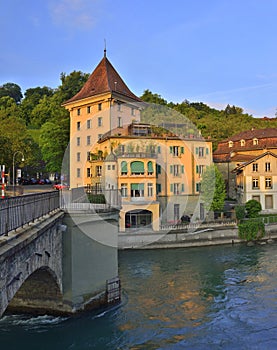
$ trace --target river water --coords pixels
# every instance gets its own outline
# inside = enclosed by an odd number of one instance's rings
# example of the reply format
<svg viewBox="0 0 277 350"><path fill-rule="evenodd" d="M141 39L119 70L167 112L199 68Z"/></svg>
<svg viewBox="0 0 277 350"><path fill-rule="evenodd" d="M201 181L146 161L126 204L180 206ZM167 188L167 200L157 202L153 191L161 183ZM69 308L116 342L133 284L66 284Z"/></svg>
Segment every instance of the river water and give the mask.
<svg viewBox="0 0 277 350"><path fill-rule="evenodd" d="M269 245L249 247L242 245L162 250L137 250L119 252L119 268L123 289L122 304L110 310L96 312L70 318L43 316L38 317L14 316L4 316L0 323L0 349L40 350L89 349L134 349L252 349L277 349L277 244Z"/></svg>

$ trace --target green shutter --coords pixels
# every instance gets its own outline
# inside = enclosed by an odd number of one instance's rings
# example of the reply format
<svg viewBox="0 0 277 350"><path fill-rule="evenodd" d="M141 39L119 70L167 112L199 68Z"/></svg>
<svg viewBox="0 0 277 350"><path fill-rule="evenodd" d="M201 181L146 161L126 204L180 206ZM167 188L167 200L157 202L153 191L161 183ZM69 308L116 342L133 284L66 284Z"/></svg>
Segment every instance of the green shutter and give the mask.
<svg viewBox="0 0 277 350"><path fill-rule="evenodd" d="M173 184L170 184L170 191L173 192L173 188L174 190Z"/></svg>
<svg viewBox="0 0 277 350"><path fill-rule="evenodd" d="M173 146L170 146L170 153L173 153Z"/></svg>
<svg viewBox="0 0 277 350"><path fill-rule="evenodd" d="M199 148L197 147L196 147L196 152L197 156L199 152Z"/></svg>
<svg viewBox="0 0 277 350"><path fill-rule="evenodd" d="M181 146L181 154L184 154L184 148L185 147Z"/></svg>
<svg viewBox="0 0 277 350"><path fill-rule="evenodd" d="M184 165L182 165L181 168L181 173L184 174Z"/></svg>
<svg viewBox="0 0 277 350"><path fill-rule="evenodd" d="M184 184L181 184L181 192L184 192Z"/></svg>
<svg viewBox="0 0 277 350"><path fill-rule="evenodd" d="M196 165L196 172L198 175L199 171L199 167L200 166Z"/></svg>
<svg viewBox="0 0 277 350"><path fill-rule="evenodd" d="M131 184L131 190L138 190L139 188L139 184Z"/></svg>
<svg viewBox="0 0 277 350"><path fill-rule="evenodd" d="M131 172L134 173L144 173L144 163L140 161L135 161L131 163Z"/></svg>
<svg viewBox="0 0 277 350"><path fill-rule="evenodd" d="M206 155L210 154L209 153L209 148L206 148Z"/></svg>
<svg viewBox="0 0 277 350"><path fill-rule="evenodd" d="M152 161L149 161L147 165L148 169L148 173L153 173L154 172L153 168L153 164Z"/></svg>
<svg viewBox="0 0 277 350"><path fill-rule="evenodd" d="M161 153L161 147L159 146L157 146L157 153Z"/></svg>
<svg viewBox="0 0 277 350"><path fill-rule="evenodd" d="M127 173L127 162L126 161L122 161L121 164L121 172L126 173Z"/></svg>
<svg viewBox="0 0 277 350"><path fill-rule="evenodd" d="M173 165L170 165L170 172L172 175L173 171Z"/></svg>

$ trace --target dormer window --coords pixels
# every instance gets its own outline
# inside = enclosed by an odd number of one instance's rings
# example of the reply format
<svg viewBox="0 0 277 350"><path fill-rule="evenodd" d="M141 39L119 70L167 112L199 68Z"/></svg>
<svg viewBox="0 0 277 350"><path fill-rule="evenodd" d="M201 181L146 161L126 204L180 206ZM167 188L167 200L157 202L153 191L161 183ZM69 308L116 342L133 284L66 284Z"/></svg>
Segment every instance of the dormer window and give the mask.
<svg viewBox="0 0 277 350"><path fill-rule="evenodd" d="M258 140L259 139L255 138L253 140L253 145L258 145Z"/></svg>
<svg viewBox="0 0 277 350"><path fill-rule="evenodd" d="M241 141L240 139L240 144L241 146L245 146L245 140L243 138Z"/></svg>
<svg viewBox="0 0 277 350"><path fill-rule="evenodd" d="M229 148L233 147L233 141L230 141L228 142Z"/></svg>

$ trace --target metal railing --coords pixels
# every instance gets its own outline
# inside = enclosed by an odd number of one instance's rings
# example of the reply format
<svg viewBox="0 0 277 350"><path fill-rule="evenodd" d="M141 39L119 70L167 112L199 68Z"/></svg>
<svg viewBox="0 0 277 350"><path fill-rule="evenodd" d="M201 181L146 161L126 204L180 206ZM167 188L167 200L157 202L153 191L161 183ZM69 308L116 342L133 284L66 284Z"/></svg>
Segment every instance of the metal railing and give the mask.
<svg viewBox="0 0 277 350"><path fill-rule="evenodd" d="M26 224L28 224L60 207L60 196L59 191L54 191L50 192L46 192L14 197L6 198L0 200L0 235L6 235L10 232L24 226Z"/></svg>

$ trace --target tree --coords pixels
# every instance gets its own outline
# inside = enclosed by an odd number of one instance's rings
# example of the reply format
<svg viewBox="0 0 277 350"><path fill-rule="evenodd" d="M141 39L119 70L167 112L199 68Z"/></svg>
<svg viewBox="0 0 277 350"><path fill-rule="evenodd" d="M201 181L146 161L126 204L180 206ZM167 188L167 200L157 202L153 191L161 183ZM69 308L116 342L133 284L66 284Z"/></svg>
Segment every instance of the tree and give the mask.
<svg viewBox="0 0 277 350"><path fill-rule="evenodd" d="M206 210L218 211L222 210L224 206L224 202L226 194L225 185L223 177L215 165L207 166L204 172L201 183L201 197L204 203L204 206Z"/></svg>
<svg viewBox="0 0 277 350"><path fill-rule="evenodd" d="M255 218L258 217L259 213L262 209L260 202L257 201L253 199L252 200L248 200L245 205L245 208L247 213L247 217L251 218Z"/></svg>
<svg viewBox="0 0 277 350"><path fill-rule="evenodd" d="M140 98L144 101L150 103L162 105L167 105L167 101L161 97L162 96L155 93L154 94L148 89L146 90L145 90L143 94Z"/></svg>
<svg viewBox="0 0 277 350"><path fill-rule="evenodd" d="M3 84L0 88L0 97L8 96L14 99L14 101L18 104L21 100L23 96L21 90L20 86L14 83L5 83L7 84Z"/></svg>

